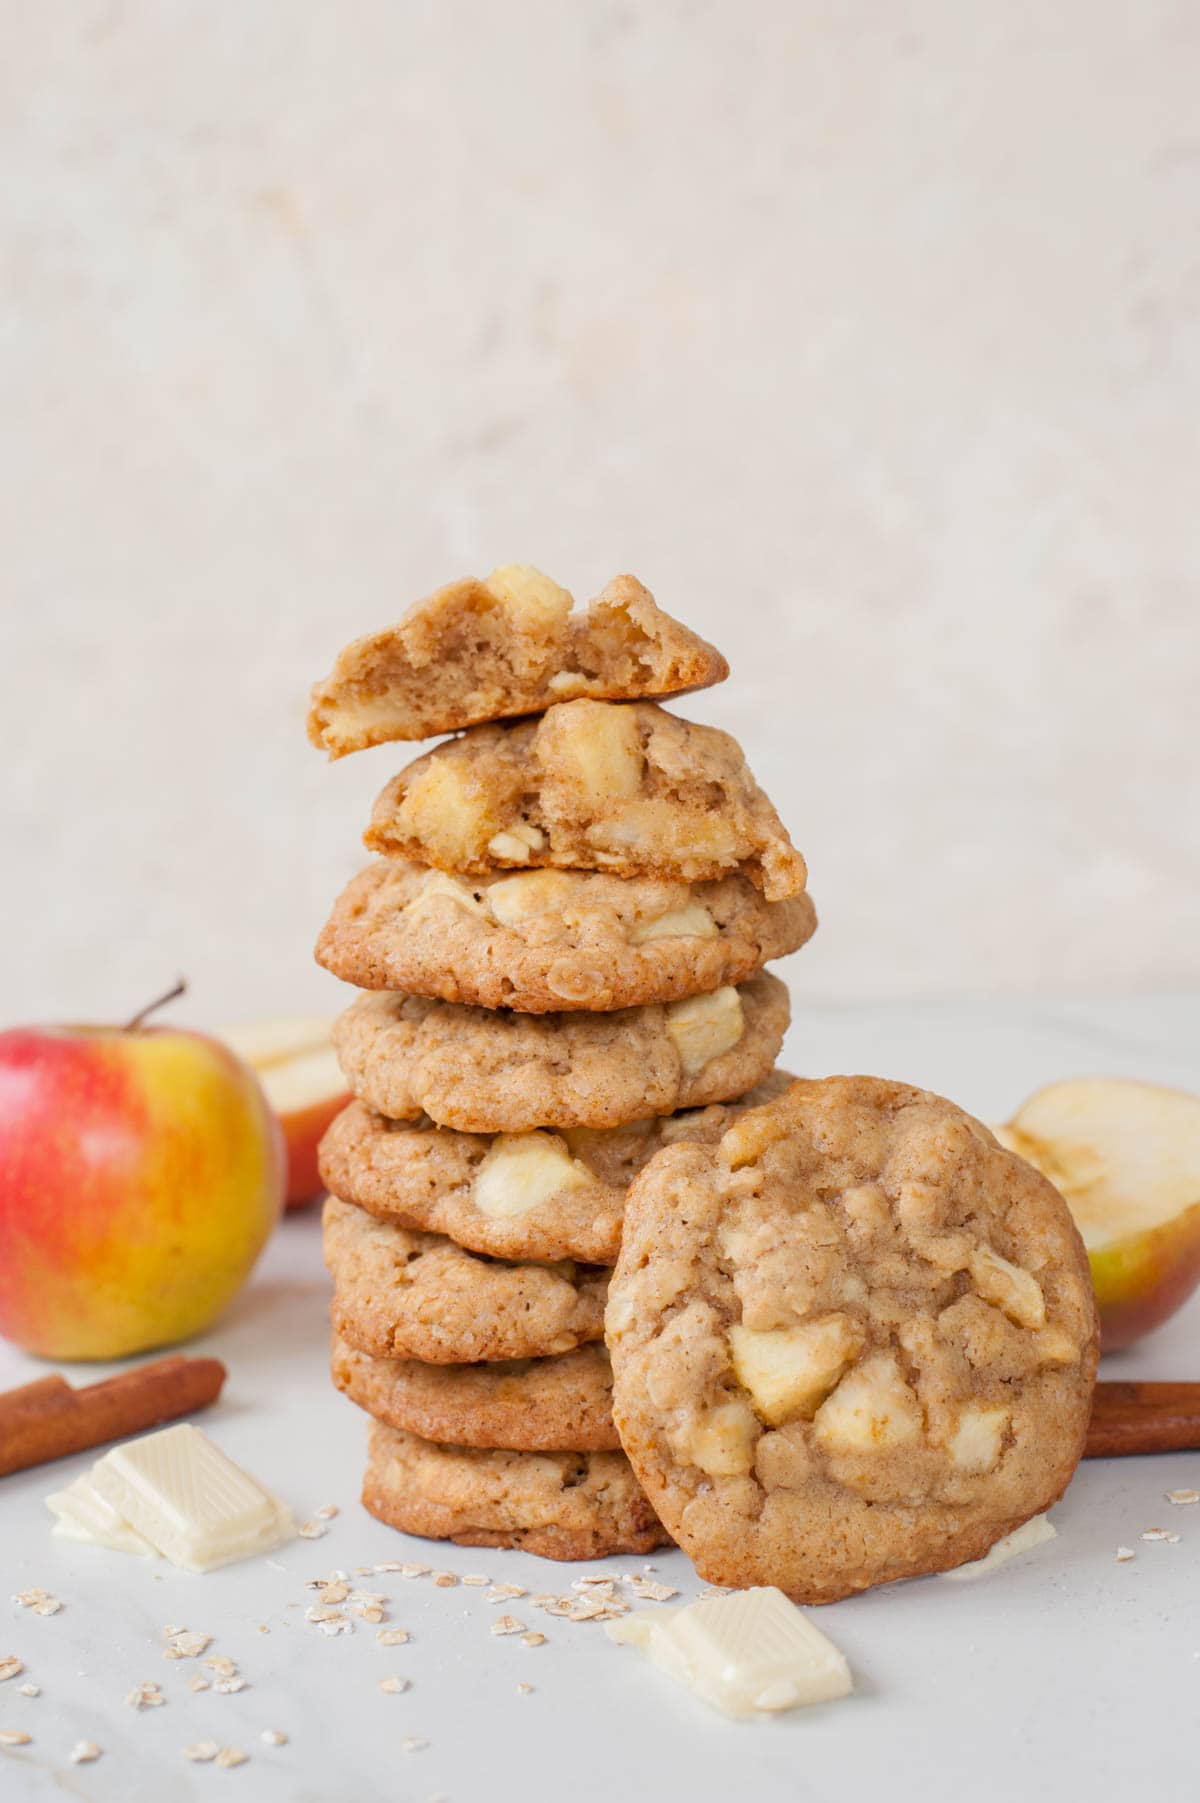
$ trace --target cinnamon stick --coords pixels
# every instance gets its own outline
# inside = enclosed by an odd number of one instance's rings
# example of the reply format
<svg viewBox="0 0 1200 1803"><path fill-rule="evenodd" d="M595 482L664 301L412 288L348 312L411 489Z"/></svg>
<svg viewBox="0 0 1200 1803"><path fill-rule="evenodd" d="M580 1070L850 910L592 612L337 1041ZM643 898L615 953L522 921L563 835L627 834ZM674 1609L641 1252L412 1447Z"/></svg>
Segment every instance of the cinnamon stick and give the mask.
<svg viewBox="0 0 1200 1803"><path fill-rule="evenodd" d="M1200 1449L1200 1382L1160 1382L1110 1381L1097 1384L1084 1454L1084 1458L1104 1458Z"/></svg>
<svg viewBox="0 0 1200 1803"><path fill-rule="evenodd" d="M212 1404L220 1393L227 1372L219 1360L174 1355L76 1390L61 1375L49 1376L0 1395L0 1476L43 1463L167 1422Z"/></svg>

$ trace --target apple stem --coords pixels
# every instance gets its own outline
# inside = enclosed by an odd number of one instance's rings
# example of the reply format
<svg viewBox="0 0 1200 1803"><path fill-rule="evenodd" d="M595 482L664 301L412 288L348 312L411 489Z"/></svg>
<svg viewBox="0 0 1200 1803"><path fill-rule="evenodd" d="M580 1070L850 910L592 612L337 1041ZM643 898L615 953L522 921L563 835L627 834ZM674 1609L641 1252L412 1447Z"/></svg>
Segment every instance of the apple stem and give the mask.
<svg viewBox="0 0 1200 1803"><path fill-rule="evenodd" d="M141 1027L151 1015L164 1006L185 994L188 986L186 979L180 977L171 988L144 1007L127 1022L124 1030L133 1031Z"/></svg>

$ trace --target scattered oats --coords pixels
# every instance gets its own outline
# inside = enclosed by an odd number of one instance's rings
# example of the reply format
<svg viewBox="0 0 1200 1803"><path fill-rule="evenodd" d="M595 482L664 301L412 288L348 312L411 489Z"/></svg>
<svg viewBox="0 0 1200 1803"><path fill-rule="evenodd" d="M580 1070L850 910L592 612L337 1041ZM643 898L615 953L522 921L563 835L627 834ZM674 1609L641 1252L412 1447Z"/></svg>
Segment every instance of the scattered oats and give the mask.
<svg viewBox="0 0 1200 1803"><path fill-rule="evenodd" d="M351 1613L357 1617L373 1625L385 1621L385 1610L377 1605L351 1604Z"/></svg>
<svg viewBox="0 0 1200 1803"><path fill-rule="evenodd" d="M1153 1528L1142 1532L1140 1538L1145 1542L1164 1542L1174 1544L1179 1542L1181 1538L1180 1534L1160 1528Z"/></svg>
<svg viewBox="0 0 1200 1803"><path fill-rule="evenodd" d="M181 1631L173 1635L168 1646L164 1650L164 1657L171 1659L187 1659L199 1657L212 1643L212 1637L201 1633L192 1633Z"/></svg>
<svg viewBox="0 0 1200 1803"><path fill-rule="evenodd" d="M310 1520L303 1523L298 1527L297 1532L299 1537L310 1540L321 1538L327 1533L328 1529L325 1523L315 1520Z"/></svg>
<svg viewBox="0 0 1200 1803"><path fill-rule="evenodd" d="M381 1593L375 1593L359 1588L355 1588L350 1593L350 1599L353 1603L375 1607L382 1607L386 1605L389 1599Z"/></svg>
<svg viewBox="0 0 1200 1803"><path fill-rule="evenodd" d="M621 1580L618 1574L592 1574L583 1576L573 1581L572 1589L576 1591L586 1591L606 1588L610 1590Z"/></svg>
<svg viewBox="0 0 1200 1803"><path fill-rule="evenodd" d="M377 1572L383 1572L395 1570L405 1579L415 1579L429 1574L431 1568L424 1564L413 1562L390 1562L376 1566Z"/></svg>
<svg viewBox="0 0 1200 1803"><path fill-rule="evenodd" d="M211 1688L211 1681L208 1679L198 1674L189 1680L188 1687L189 1691L196 1693L206 1691Z"/></svg>
<svg viewBox="0 0 1200 1803"><path fill-rule="evenodd" d="M603 1618L607 1612L605 1605L601 1602L591 1599L581 1598L574 1603L568 1612L566 1618L573 1622L583 1622Z"/></svg>
<svg viewBox="0 0 1200 1803"><path fill-rule="evenodd" d="M95 1742L80 1740L73 1747L69 1755L70 1761L75 1764L92 1763L101 1756L101 1749Z"/></svg>
<svg viewBox="0 0 1200 1803"><path fill-rule="evenodd" d="M346 1618L342 1614L340 1609L315 1605L310 1605L305 1612L305 1618L308 1622L318 1624L345 1622Z"/></svg>
<svg viewBox="0 0 1200 1803"><path fill-rule="evenodd" d="M35 1683L29 1683L19 1687L18 1693L29 1698L35 1698L41 1695L41 1686Z"/></svg>
<svg viewBox="0 0 1200 1803"><path fill-rule="evenodd" d="M145 1681L135 1686L126 1696L124 1700L127 1705L138 1710L161 1706L167 1701L157 1681Z"/></svg>
<svg viewBox="0 0 1200 1803"><path fill-rule="evenodd" d="M572 1590L603 1602L611 1602L615 1594L614 1584L612 1580L604 1580L597 1582L592 1582L586 1580L575 1580L572 1585Z"/></svg>
<svg viewBox="0 0 1200 1803"><path fill-rule="evenodd" d="M271 1632L270 1627L264 1623L259 1623L256 1630L259 1634L266 1635Z"/></svg>
<svg viewBox="0 0 1200 1803"><path fill-rule="evenodd" d="M447 1571L442 1571L433 1573L433 1582L436 1587L445 1588L458 1586L459 1582L457 1574Z"/></svg>
<svg viewBox="0 0 1200 1803"><path fill-rule="evenodd" d="M360 1565L352 1568L352 1574L359 1577L374 1574L375 1568L369 1565Z"/></svg>
<svg viewBox="0 0 1200 1803"><path fill-rule="evenodd" d="M353 1633L353 1624L348 1618L339 1618L332 1621L324 1621L318 1624L318 1631L327 1636L335 1636L345 1633Z"/></svg>
<svg viewBox="0 0 1200 1803"><path fill-rule="evenodd" d="M464 1586L485 1588L492 1582L488 1576L477 1574L463 1574L461 1581Z"/></svg>
<svg viewBox="0 0 1200 1803"><path fill-rule="evenodd" d="M546 1645L546 1636L537 1631L529 1631L521 1634L521 1644L531 1648Z"/></svg>
<svg viewBox="0 0 1200 1803"><path fill-rule="evenodd" d="M33 1613L40 1616L52 1616L59 1612L63 1607L61 1600L56 1597L51 1596L35 1602L31 1605Z"/></svg>
<svg viewBox="0 0 1200 1803"><path fill-rule="evenodd" d="M49 1593L39 1587L14 1593L12 1600L22 1607L28 1608L41 1601L48 1599Z"/></svg>
<svg viewBox="0 0 1200 1803"><path fill-rule="evenodd" d="M1166 1500L1173 1505L1182 1506L1200 1504L1200 1490L1192 1488L1171 1490L1165 1493Z"/></svg>
<svg viewBox="0 0 1200 1803"><path fill-rule="evenodd" d="M337 1604L345 1601L350 1595L350 1585L342 1580L323 1586L318 1593L320 1602L326 1604Z"/></svg>
<svg viewBox="0 0 1200 1803"><path fill-rule="evenodd" d="M210 1762L215 1760L220 1750L216 1742L210 1740L193 1743L183 1749L183 1757L190 1761L199 1763Z"/></svg>
<svg viewBox="0 0 1200 1803"><path fill-rule="evenodd" d="M1135 1550L1123 1545L1119 1545L1117 1549L1115 1557L1117 1562L1128 1562L1133 1560L1136 1556Z"/></svg>
<svg viewBox="0 0 1200 1803"><path fill-rule="evenodd" d="M185 1625L168 1624L161 1629L161 1636L165 1639L170 1639L187 1631Z"/></svg>
<svg viewBox="0 0 1200 1803"><path fill-rule="evenodd" d="M600 1615L595 1618L602 1621L618 1619L627 1615L631 1612L630 1605L622 1600L614 1600L604 1606Z"/></svg>
<svg viewBox="0 0 1200 1803"><path fill-rule="evenodd" d="M516 1686L518 1694L527 1695L533 1693L534 1687L530 1684L521 1680Z"/></svg>
<svg viewBox="0 0 1200 1803"><path fill-rule="evenodd" d="M400 1742L401 1750L407 1753L425 1749L429 1745L428 1741L419 1737L407 1737Z"/></svg>
<svg viewBox="0 0 1200 1803"><path fill-rule="evenodd" d="M215 1763L219 1768L231 1768L239 1766L248 1761L248 1755L242 1750L231 1747L223 1747L216 1754Z"/></svg>
<svg viewBox="0 0 1200 1803"><path fill-rule="evenodd" d="M266 1744L273 1746L281 1746L287 1744L288 1736L283 1732L277 1729L267 1729L261 1732L260 1738Z"/></svg>
<svg viewBox="0 0 1200 1803"><path fill-rule="evenodd" d="M485 1600L492 1603L500 1601L514 1600L527 1596L527 1591L522 1587L513 1583L502 1582L491 1586Z"/></svg>
<svg viewBox="0 0 1200 1803"><path fill-rule="evenodd" d="M532 1606L545 1609L558 1600L554 1593L534 1593L530 1600Z"/></svg>
<svg viewBox="0 0 1200 1803"><path fill-rule="evenodd" d="M328 1504L316 1508L313 1512L315 1518L320 1521L329 1521L337 1517L340 1512L338 1505Z"/></svg>
<svg viewBox="0 0 1200 1803"><path fill-rule="evenodd" d="M399 1561L384 1561L376 1564L371 1568L375 1574L386 1573L401 1573L404 1568Z"/></svg>
<svg viewBox="0 0 1200 1803"><path fill-rule="evenodd" d="M411 1639L410 1631L401 1627L393 1627L379 1630L376 1635L376 1643L387 1648L407 1644Z"/></svg>
<svg viewBox="0 0 1200 1803"><path fill-rule="evenodd" d="M379 1681L378 1689L387 1694L399 1694L408 1690L411 1686L411 1679L395 1675L385 1677Z"/></svg>
<svg viewBox="0 0 1200 1803"><path fill-rule="evenodd" d="M237 1664L231 1657L219 1655L209 1657L203 1660L204 1667L214 1672L219 1676L228 1677L236 1675L238 1669Z"/></svg>
<svg viewBox="0 0 1200 1803"><path fill-rule="evenodd" d="M695 1600L702 1601L713 1600L733 1594L731 1588L722 1586L710 1586L701 1590Z"/></svg>
<svg viewBox="0 0 1200 1803"><path fill-rule="evenodd" d="M494 1619L490 1624L490 1633L499 1636L525 1632L525 1625L512 1616L507 1614Z"/></svg>
<svg viewBox="0 0 1200 1803"><path fill-rule="evenodd" d="M18 1675L25 1669L22 1660L14 1654L0 1658L0 1682L8 1680Z"/></svg>
<svg viewBox="0 0 1200 1803"><path fill-rule="evenodd" d="M656 1565L652 1563L644 1563L642 1568L645 1573L653 1573L658 1569Z"/></svg>
<svg viewBox="0 0 1200 1803"><path fill-rule="evenodd" d="M636 1598L662 1602L680 1594L677 1589L656 1581L635 1577L629 1579L629 1587Z"/></svg>
<svg viewBox="0 0 1200 1803"><path fill-rule="evenodd" d="M212 1687L217 1694L235 1694L247 1688L247 1680L240 1675L218 1679Z"/></svg>
<svg viewBox="0 0 1200 1803"><path fill-rule="evenodd" d="M33 1738L28 1732L17 1729L2 1729L0 1733L0 1746L13 1747L31 1744Z"/></svg>
<svg viewBox="0 0 1200 1803"><path fill-rule="evenodd" d="M576 1604L577 1599L570 1597L553 1597L543 1606L545 1612L557 1617L565 1617L570 1616Z"/></svg>

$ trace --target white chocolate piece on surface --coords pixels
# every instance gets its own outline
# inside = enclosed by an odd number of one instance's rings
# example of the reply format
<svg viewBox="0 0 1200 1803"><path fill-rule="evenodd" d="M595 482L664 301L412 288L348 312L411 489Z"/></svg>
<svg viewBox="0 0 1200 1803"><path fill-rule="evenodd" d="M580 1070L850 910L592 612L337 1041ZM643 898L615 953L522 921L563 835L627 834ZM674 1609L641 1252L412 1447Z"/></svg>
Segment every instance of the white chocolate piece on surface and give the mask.
<svg viewBox="0 0 1200 1803"><path fill-rule="evenodd" d="M1046 1514L1032 1518L993 1545L984 1557L938 1574L942 1578L958 1581L970 1580L988 1575L1001 1564L1041 1545L1056 1537L1056 1530Z"/></svg>
<svg viewBox="0 0 1200 1803"><path fill-rule="evenodd" d="M52 1532L57 1537L70 1539L144 1557L156 1556L155 1549L93 1486L89 1474L85 1473L64 1489L47 1495L46 1504L56 1519Z"/></svg>
<svg viewBox="0 0 1200 1803"><path fill-rule="evenodd" d="M181 1423L114 1448L94 1465L90 1480L97 1492L155 1548L174 1563L194 1572L203 1572L276 1547L296 1533L291 1511L191 1424Z"/></svg>
<svg viewBox="0 0 1200 1803"><path fill-rule="evenodd" d="M850 1693L854 1686L846 1659L806 1615L774 1587L756 1587L674 1609L639 1612L606 1624L606 1633L614 1642L640 1647L653 1662L724 1714L739 1720L755 1720L797 1706L836 1700Z"/></svg>

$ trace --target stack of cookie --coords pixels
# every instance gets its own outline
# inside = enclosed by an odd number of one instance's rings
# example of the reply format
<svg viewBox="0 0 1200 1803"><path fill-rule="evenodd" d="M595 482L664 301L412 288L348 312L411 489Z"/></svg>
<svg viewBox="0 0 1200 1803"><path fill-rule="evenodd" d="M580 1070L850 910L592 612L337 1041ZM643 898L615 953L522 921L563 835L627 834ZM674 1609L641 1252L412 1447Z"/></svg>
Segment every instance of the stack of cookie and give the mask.
<svg viewBox="0 0 1200 1803"><path fill-rule="evenodd" d="M786 988L762 966L804 944L816 927L801 860L730 736L665 712L655 701L725 678L721 654L660 611L634 578L617 577L585 611L537 571L513 567L442 589L394 627L350 645L314 694L309 737L335 757L384 742L457 733L386 784L365 839L380 856L341 895L317 945L319 962L364 992L337 1022L334 1043L355 1096L322 1145L326 1256L334 1281L334 1382L373 1417L363 1501L377 1516L409 1532L572 1559L648 1550L667 1537L623 1454L613 1423L603 1310L630 1181L664 1145L717 1142L738 1114L787 1087L773 1067L789 1018Z"/></svg>

